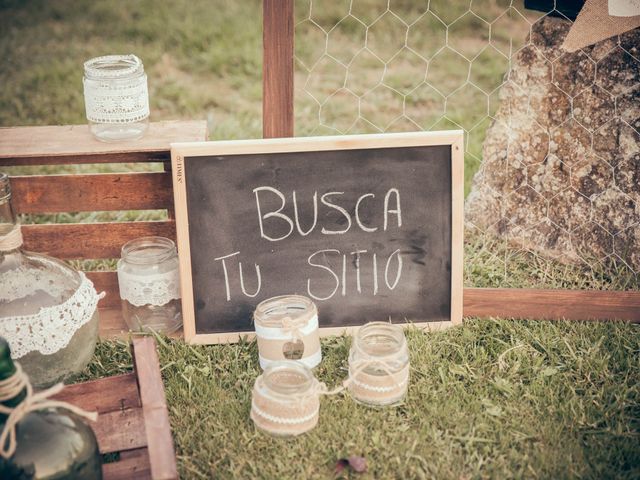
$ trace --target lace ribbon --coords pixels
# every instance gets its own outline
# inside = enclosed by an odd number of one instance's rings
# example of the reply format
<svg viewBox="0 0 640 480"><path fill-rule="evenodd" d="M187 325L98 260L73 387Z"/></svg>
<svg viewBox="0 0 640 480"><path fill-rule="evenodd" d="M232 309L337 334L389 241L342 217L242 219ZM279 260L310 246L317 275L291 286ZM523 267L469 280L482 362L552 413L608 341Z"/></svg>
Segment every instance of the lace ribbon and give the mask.
<svg viewBox="0 0 640 480"><path fill-rule="evenodd" d="M92 283L83 272L77 272L81 277L81 284L71 297L61 304L49 307L44 307L36 314L3 318L0 322L0 335L6 338L11 346L13 359L17 359L33 351L37 351L42 354L50 355L66 347L77 330L85 324L93 317L99 300L104 297L104 292L98 295Z"/></svg>
<svg viewBox="0 0 640 480"><path fill-rule="evenodd" d="M173 300L181 299L180 290L179 274L177 269L162 273L150 275L138 275L126 272L122 269L118 269L118 278L120 297L135 306L143 306L147 305L162 306Z"/></svg>
<svg viewBox="0 0 640 480"><path fill-rule="evenodd" d="M116 81L111 81L107 79L96 80L84 78L84 94L87 119L91 122L109 124L121 124L141 121L149 117L149 106L147 80L146 73L129 78L121 78Z"/></svg>
<svg viewBox="0 0 640 480"><path fill-rule="evenodd" d="M33 393L33 388L28 378L24 373L19 363L15 363L16 370L12 376L0 382L0 403L13 398L26 389L26 395L20 404L13 408L0 404L0 413L8 416L0 436L0 455L5 459L12 457L17 447L16 434L16 426L25 416L34 411L52 408L62 408L87 419L95 422L98 416L98 412L89 412L66 402L48 399L50 397L59 393L65 387L61 383L38 393Z"/></svg>
<svg viewBox="0 0 640 480"><path fill-rule="evenodd" d="M311 421L318 416L319 412L319 407L313 410L310 414L300 417L285 417L272 415L267 413L263 411L257 406L255 401L252 401L252 412L256 415L260 416L269 421L275 423L289 425L294 425L303 424Z"/></svg>

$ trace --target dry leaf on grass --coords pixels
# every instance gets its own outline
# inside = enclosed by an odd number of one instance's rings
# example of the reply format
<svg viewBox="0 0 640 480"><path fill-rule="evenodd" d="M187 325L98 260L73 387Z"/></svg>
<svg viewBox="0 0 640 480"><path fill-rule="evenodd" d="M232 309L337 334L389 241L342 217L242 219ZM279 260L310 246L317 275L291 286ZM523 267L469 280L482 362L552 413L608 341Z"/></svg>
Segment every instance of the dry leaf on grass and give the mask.
<svg viewBox="0 0 640 480"><path fill-rule="evenodd" d="M365 458L360 456L351 456L347 458L342 458L337 461L335 468L335 474L340 475L348 465L354 472L359 473L364 473L367 469L367 463Z"/></svg>

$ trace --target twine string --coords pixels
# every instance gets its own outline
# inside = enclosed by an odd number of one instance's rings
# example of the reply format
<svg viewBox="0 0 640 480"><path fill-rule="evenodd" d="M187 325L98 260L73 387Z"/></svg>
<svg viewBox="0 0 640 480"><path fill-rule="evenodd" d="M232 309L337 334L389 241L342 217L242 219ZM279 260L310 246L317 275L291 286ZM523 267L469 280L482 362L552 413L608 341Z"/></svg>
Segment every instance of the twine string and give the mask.
<svg viewBox="0 0 640 480"><path fill-rule="evenodd" d="M63 408L79 416L95 422L98 416L98 412L88 412L67 402L50 399L50 397L59 393L65 386L61 383L57 384L50 388L37 393L33 393L33 388L27 376L23 371L19 363L16 363L16 370L12 376L0 382L0 403L18 396L25 388L26 394L21 403L13 408L0 404L0 413L8 416L0 436L0 454L4 459L8 459L14 454L17 447L16 436L16 426L26 415L34 411L52 408Z"/></svg>
<svg viewBox="0 0 640 480"><path fill-rule="evenodd" d="M347 389L352 383L356 381L356 377L365 370L370 367L377 367L381 369L390 377L397 388L402 388L402 384L395 378L395 374L398 373L393 371L390 364L391 363L388 359L384 360L376 359L366 359L358 362L354 362L354 367L353 372L349 368L349 376L339 386L329 390L327 386L324 382L318 382L316 389L317 394L324 395L336 395Z"/></svg>
<svg viewBox="0 0 640 480"><path fill-rule="evenodd" d="M0 252L6 252L14 250L20 247L23 243L23 239L21 231L20 225L16 225L10 232L0 238Z"/></svg>
<svg viewBox="0 0 640 480"><path fill-rule="evenodd" d="M282 329L284 333L290 336L292 341L303 341L304 334L303 336L301 329L305 327L308 322L306 318L292 318L288 316L282 319Z"/></svg>

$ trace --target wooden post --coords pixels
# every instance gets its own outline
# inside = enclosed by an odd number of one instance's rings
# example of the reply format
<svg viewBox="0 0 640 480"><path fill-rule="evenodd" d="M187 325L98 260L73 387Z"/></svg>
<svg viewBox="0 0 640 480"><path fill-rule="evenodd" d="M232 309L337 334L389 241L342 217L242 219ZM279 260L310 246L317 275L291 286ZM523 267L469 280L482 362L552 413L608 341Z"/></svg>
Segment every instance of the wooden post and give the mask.
<svg viewBox="0 0 640 480"><path fill-rule="evenodd" d="M294 67L293 63L294 51L294 11L293 0L263 0L263 138L286 137L293 137L294 131L293 97Z"/></svg>

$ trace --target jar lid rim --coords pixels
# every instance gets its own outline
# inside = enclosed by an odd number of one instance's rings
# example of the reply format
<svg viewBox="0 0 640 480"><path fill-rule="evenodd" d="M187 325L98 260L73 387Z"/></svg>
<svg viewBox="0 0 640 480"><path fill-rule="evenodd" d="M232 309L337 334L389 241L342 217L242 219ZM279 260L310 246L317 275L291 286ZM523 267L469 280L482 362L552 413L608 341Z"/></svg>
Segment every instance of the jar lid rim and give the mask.
<svg viewBox="0 0 640 480"><path fill-rule="evenodd" d="M259 378L270 391L271 394L281 397L287 397L301 395L307 395L314 385L315 377L310 368L299 361L283 360L274 362L265 368L262 374ZM274 381L275 377L282 374L297 375L300 381L297 384L288 386L282 385L277 385Z"/></svg>
<svg viewBox="0 0 640 480"><path fill-rule="evenodd" d="M302 324L307 324L313 317L317 315L317 307L310 298L301 295L293 294L291 295L282 295L266 299L262 301L257 305L253 315L254 322L265 327L278 328L282 328L284 319L288 318Z"/></svg>
<svg viewBox="0 0 640 480"><path fill-rule="evenodd" d="M121 251L121 258L128 262L143 265L148 265L162 262L177 254L177 250L174 241L168 238L159 236L147 236L133 239L123 245ZM154 248L156 251L152 253L147 249Z"/></svg>
<svg viewBox="0 0 640 480"><path fill-rule="evenodd" d="M84 62L84 68L85 74L91 77L104 78L120 78L129 76L143 69L143 64L140 58L133 54L119 55L108 55L96 57ZM112 68L106 69L101 67L105 64L113 64L119 62L122 66L119 68Z"/></svg>
<svg viewBox="0 0 640 480"><path fill-rule="evenodd" d="M401 325L389 322L373 321L360 326L356 332L353 342L353 346L364 356L370 358L387 358L397 356L405 348L407 344L403 329ZM367 350L366 344L368 336L374 333L378 333L377 337L386 337L397 345L393 351L377 354Z"/></svg>

